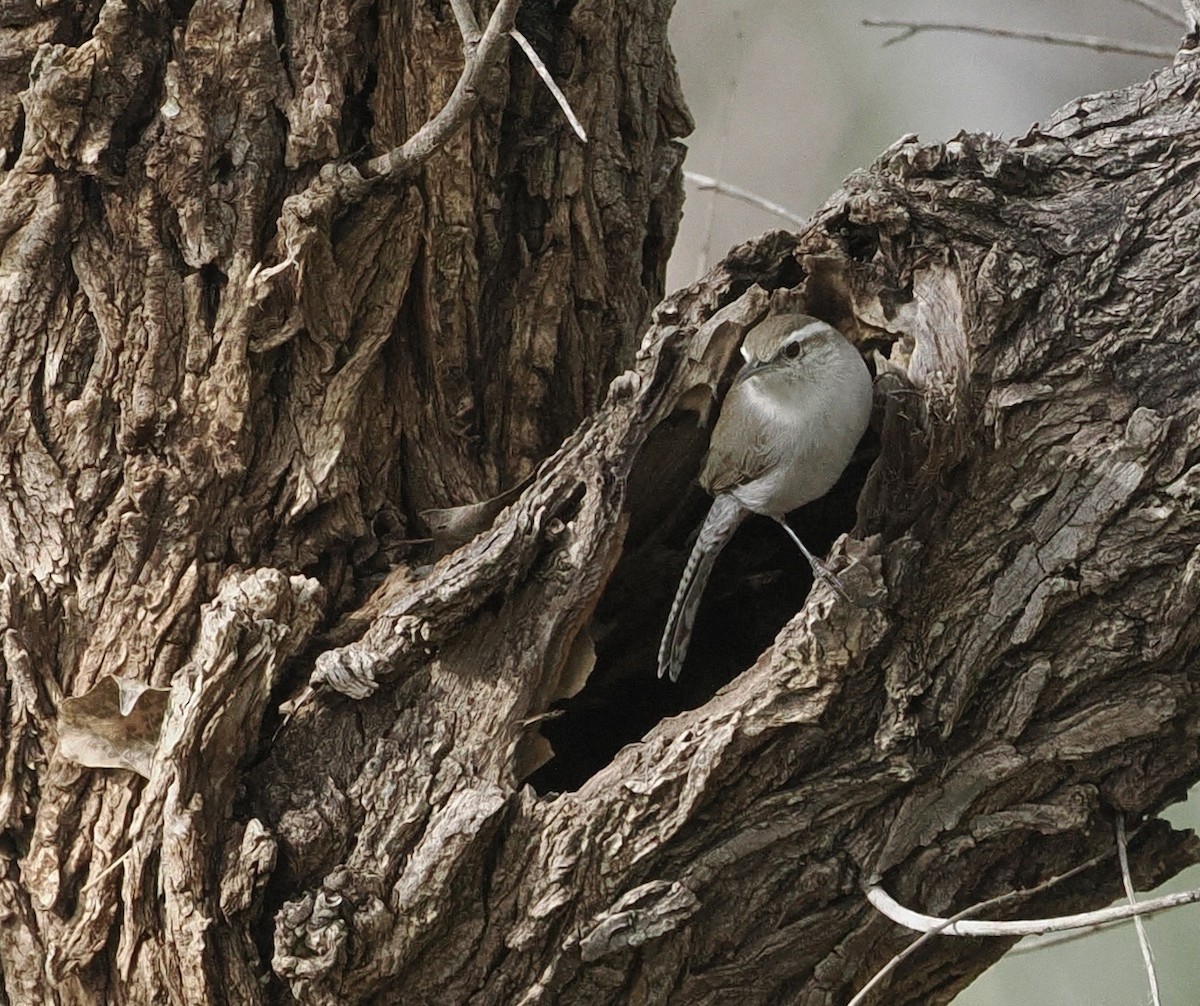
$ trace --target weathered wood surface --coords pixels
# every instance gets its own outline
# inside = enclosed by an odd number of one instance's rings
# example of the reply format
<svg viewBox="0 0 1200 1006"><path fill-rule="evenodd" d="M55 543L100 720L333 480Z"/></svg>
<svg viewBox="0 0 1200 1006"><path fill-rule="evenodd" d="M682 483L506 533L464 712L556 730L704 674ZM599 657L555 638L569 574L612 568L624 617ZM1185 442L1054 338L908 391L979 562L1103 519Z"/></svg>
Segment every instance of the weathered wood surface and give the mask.
<svg viewBox="0 0 1200 1006"><path fill-rule="evenodd" d="M549 59L594 141L580 149L525 64L510 58L475 120L407 186L373 189L357 204L283 199L337 184L326 161L399 143L445 101L461 63L455 23L442 5L282 7L209 3L181 14L104 4L95 25L32 8L19 14L1 80L20 91L15 52L34 65L21 107L0 101L8 158L0 185L0 329L5 367L0 539L4 769L0 782L0 967L10 1003L842 1003L908 938L866 906L861 885L876 877L910 906L943 913L1061 871L1110 845L1114 813L1153 814L1200 775L1195 667L1200 542L1197 327L1197 61L1187 53L1145 85L1076 102L1019 142L967 135L943 146L901 142L838 191L801 235L766 235L660 306L630 369L617 373L655 300L679 208L677 136L687 128L663 32L670 4L532 5L526 33ZM763 655L722 691L629 744L572 793L538 793L523 782L540 757L539 720L591 670L591 692L654 703L652 659L704 436L694 430L730 371L739 336L776 297L798 299L880 355L878 450L839 553L858 606L818 588ZM76 766L56 750L60 705L112 673L171 690L151 776ZM904 967L879 1001L944 1002L1004 947L947 940ZM487 530L425 570L415 513L491 497L535 468L533 481ZM1134 841L1137 871L1156 880L1200 857L1195 841L1153 822ZM1030 913L1099 904L1120 892L1115 869L1103 868L1021 909ZM273 710L312 674L319 692L283 724Z"/></svg>

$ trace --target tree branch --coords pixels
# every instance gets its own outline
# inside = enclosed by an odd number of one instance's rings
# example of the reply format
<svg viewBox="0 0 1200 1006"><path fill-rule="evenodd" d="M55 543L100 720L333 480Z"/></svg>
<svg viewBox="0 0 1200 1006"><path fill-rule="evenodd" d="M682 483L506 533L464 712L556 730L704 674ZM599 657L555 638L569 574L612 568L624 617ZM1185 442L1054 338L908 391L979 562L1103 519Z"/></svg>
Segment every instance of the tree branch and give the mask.
<svg viewBox="0 0 1200 1006"><path fill-rule="evenodd" d="M985 911L1002 907L1016 901L1025 900L1046 892L1109 859L1116 849L1108 849L1063 873L1052 877L1028 889L1009 891L969 906L946 919L944 923L927 930L901 951L892 957L855 995L846 1006L861 1006L869 992L888 976L901 963L957 922L971 918Z"/></svg>
<svg viewBox="0 0 1200 1006"><path fill-rule="evenodd" d="M557 102L581 142L587 143L587 134L570 105L565 95L554 80L545 64L532 45L519 30L514 27L508 34L517 42L538 75Z"/></svg>
<svg viewBox="0 0 1200 1006"><path fill-rule="evenodd" d="M974 34L990 37L1021 40L1054 45L1085 48L1094 51L1168 60L1174 57L1174 50L1142 45L1134 42L1093 36L1079 36L1048 32L1033 32L959 23L925 22L885 19L863 19L861 23L867 27L892 28L903 29L900 33L883 43L885 47L906 40L922 32L956 32Z"/></svg>
<svg viewBox="0 0 1200 1006"><path fill-rule="evenodd" d="M464 67L447 104L401 145L368 160L361 171L350 163L326 164L304 189L284 200L277 229L285 254L277 264L267 267L260 261L250 269L246 281L252 291L252 302L261 303L270 292L269 280L301 262L308 243L319 229L316 225L335 214L339 208L364 199L378 182L403 179L425 162L467 122L481 99L484 79L501 58L521 0L498 0L482 34L468 0L452 0L451 7L463 39ZM272 344L282 344L289 336L282 332Z"/></svg>
<svg viewBox="0 0 1200 1006"><path fill-rule="evenodd" d="M413 171L447 141L469 118L482 96L484 78L502 57L507 37L515 25L515 16L522 0L498 0L485 29L476 43L473 15L468 21L466 13L466 0L459 0L451 6L463 35L467 54L466 63L454 90L443 108L403 144L366 162L365 168L369 174L382 178L397 179Z"/></svg>
<svg viewBox="0 0 1200 1006"><path fill-rule="evenodd" d="M868 901L883 915L905 928L924 933L935 931L952 936L983 937L1020 937L1082 928L1118 922L1200 901L1200 890L1181 892L1133 904L1119 905L1096 911L1042 919L1018 920L955 920L922 914L902 906L879 885L871 885L865 890Z"/></svg>
<svg viewBox="0 0 1200 1006"><path fill-rule="evenodd" d="M1183 26L1187 23L1177 10L1169 10L1159 6L1151 0L1126 0L1126 2L1131 3L1158 18L1176 26Z"/></svg>
<svg viewBox="0 0 1200 1006"><path fill-rule="evenodd" d="M1128 902L1132 906L1138 904L1129 867L1124 818L1124 814L1118 812L1115 825L1117 850L1123 884ZM1150 989L1152 1006L1161 1006L1161 1002L1153 956L1143 921L1140 915L1134 917L1133 922L1146 969Z"/></svg>
<svg viewBox="0 0 1200 1006"><path fill-rule="evenodd" d="M481 38L481 33L470 0L450 0L450 5L463 39L464 47L464 57L468 60L473 58Z"/></svg>
<svg viewBox="0 0 1200 1006"><path fill-rule="evenodd" d="M804 226L808 219L782 205L741 187L692 171L684 170L684 179L702 191L713 191L738 200L779 217L798 227Z"/></svg>

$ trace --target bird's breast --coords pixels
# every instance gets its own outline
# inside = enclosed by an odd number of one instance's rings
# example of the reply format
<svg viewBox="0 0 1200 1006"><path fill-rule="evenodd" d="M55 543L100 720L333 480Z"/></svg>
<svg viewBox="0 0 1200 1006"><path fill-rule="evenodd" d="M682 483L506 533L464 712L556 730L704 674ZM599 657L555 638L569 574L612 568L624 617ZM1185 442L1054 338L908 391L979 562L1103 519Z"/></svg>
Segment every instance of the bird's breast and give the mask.
<svg viewBox="0 0 1200 1006"><path fill-rule="evenodd" d="M871 403L870 380L864 369L865 382L832 381L823 385L809 385L793 395L775 393L770 387L749 389L744 404L755 411L762 448L778 461L760 476L730 491L738 501L752 511L778 517L827 493L839 479L866 427Z"/></svg>

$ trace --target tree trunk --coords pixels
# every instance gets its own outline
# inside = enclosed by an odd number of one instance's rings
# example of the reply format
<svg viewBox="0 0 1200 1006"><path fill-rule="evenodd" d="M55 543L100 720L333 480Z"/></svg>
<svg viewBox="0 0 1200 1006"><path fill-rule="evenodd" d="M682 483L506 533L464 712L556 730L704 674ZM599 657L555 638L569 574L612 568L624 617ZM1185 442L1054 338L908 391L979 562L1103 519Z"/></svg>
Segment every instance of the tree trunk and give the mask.
<svg viewBox="0 0 1200 1006"><path fill-rule="evenodd" d="M9 11L0 128L8 154L0 186L5 488L0 499L3 745L0 797L0 1002L25 1003L842 1003L911 938L867 905L863 886L877 880L908 906L943 915L1005 890L1029 887L1111 847L1114 816L1151 817L1200 775L1200 707L1193 665L1200 634L1200 391L1195 380L1198 62L1188 51L1144 86L1078 101L1017 143L968 134L942 146L903 140L834 195L805 231L755 240L653 313L681 205L678 137L689 129L664 33L670 2L526 3L519 21L590 133L581 146L521 53L468 37L483 84L455 89L463 63L462 3L123 5L111 0L82 15L31 5ZM679 688L655 681L653 654L702 498L691 482L741 335L774 304L801 304L877 353L877 422L841 488L800 515L809 545L832 550L852 603L799 577L798 556L777 528L748 525L719 566ZM943 1003L1004 951L1004 943L944 939L904 964L876 1002ZM1132 842L1136 877L1154 883L1200 858L1197 842L1152 819ZM1023 916L1102 904L1121 890L1111 861L1017 906ZM478 104L438 152L399 146L460 99Z"/></svg>

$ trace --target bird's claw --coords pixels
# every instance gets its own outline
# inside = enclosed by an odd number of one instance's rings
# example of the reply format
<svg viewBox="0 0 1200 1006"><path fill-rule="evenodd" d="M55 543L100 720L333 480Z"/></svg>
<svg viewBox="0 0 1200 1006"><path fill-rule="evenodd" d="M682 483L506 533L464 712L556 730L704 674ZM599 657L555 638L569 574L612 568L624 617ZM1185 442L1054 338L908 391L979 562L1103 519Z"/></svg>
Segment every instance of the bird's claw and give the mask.
<svg viewBox="0 0 1200 1006"><path fill-rule="evenodd" d="M852 599L847 592L840 579L826 563L814 557L810 563L815 577L819 579L826 584L838 595L846 601L853 603Z"/></svg>

